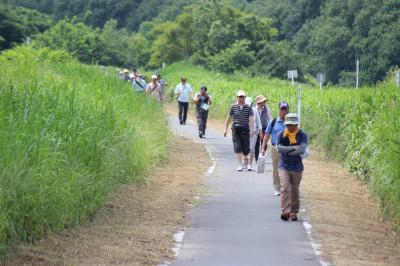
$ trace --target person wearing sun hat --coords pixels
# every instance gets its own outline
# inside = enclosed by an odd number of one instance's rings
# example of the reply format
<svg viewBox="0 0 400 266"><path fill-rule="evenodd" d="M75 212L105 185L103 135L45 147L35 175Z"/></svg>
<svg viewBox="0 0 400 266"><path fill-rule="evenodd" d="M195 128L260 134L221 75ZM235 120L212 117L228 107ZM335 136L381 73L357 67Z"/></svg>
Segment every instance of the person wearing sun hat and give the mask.
<svg viewBox="0 0 400 266"><path fill-rule="evenodd" d="M297 221L298 217L297 216L300 207L299 192L300 183L302 178L302 174L304 170L304 166L302 160L302 156L306 151L308 140L307 134L299 128L299 116L295 113L290 113L286 115L284 123L286 127L283 131L279 132L277 136L277 149L281 156L279 164L279 173L281 185L281 207L282 211L281 215L281 219L285 221L289 220L293 221Z"/></svg>
<svg viewBox="0 0 400 266"><path fill-rule="evenodd" d="M147 85L146 93L157 100L161 105L163 101L163 95L162 86L158 81L158 79L156 75L152 75L151 77L152 81Z"/></svg>
<svg viewBox="0 0 400 266"><path fill-rule="evenodd" d="M256 142L255 149L255 158L257 162L260 151L260 147L263 140L264 135L269 123L273 118L272 113L270 109L265 103L269 100L264 96L259 94L256 98L256 108L259 115L262 129L262 131L258 138Z"/></svg>
<svg viewBox="0 0 400 266"><path fill-rule="evenodd" d="M232 120L232 137L234 149L239 165L237 169L239 171L243 171L243 167L248 168L248 155L250 151L250 137L253 133L254 121L252 108L245 103L246 95L245 91L239 90L237 93L237 102L231 106L228 114L226 119L224 137L226 137L229 125Z"/></svg>

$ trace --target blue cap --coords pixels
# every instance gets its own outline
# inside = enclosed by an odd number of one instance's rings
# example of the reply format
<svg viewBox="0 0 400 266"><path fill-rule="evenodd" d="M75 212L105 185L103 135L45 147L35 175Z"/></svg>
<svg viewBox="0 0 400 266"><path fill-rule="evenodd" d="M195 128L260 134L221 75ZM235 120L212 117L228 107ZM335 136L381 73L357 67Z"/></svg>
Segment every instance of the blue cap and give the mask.
<svg viewBox="0 0 400 266"><path fill-rule="evenodd" d="M289 108L289 104L286 102L281 102L279 103L279 107L280 109L284 108L288 109Z"/></svg>

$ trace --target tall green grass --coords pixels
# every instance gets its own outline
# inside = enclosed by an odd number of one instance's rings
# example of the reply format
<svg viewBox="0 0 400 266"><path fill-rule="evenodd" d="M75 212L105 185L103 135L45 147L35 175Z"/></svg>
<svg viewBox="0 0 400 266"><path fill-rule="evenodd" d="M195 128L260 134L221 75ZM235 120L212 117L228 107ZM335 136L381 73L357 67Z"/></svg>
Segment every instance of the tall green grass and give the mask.
<svg viewBox="0 0 400 266"><path fill-rule="evenodd" d="M96 66L82 65L63 52L54 52L46 49L36 50L24 47L18 47L0 54L0 246L4 251L7 246L22 241L32 241L41 237L50 230L59 231L81 223L89 218L103 201L106 195L122 182L134 181L143 178L153 161L164 156L169 135L165 115L160 106L149 100L145 96L134 93L129 85L124 83Z"/></svg>
<svg viewBox="0 0 400 266"><path fill-rule="evenodd" d="M393 84L386 82L372 88L362 88L358 90L347 88L329 88L322 91L315 87L303 84L302 103L302 127L309 133L311 142L323 148L329 156L343 163L349 171L357 175L361 181L370 185L372 193L376 196L385 214L393 220L396 228L400 231L400 135L398 131L400 124L400 89ZM229 107L235 100L235 94L238 89L243 89L254 99L257 95L262 94L270 99L268 104L276 117L278 103L283 100L289 101L292 112L297 112L297 88L291 87L289 82L261 77L251 77L238 73L231 75L210 72L201 67L183 63L177 63L166 68L162 75L171 83L177 83L181 75L187 76L188 82L198 89L202 85L207 85L214 101L210 111L210 116L220 119L226 118Z"/></svg>

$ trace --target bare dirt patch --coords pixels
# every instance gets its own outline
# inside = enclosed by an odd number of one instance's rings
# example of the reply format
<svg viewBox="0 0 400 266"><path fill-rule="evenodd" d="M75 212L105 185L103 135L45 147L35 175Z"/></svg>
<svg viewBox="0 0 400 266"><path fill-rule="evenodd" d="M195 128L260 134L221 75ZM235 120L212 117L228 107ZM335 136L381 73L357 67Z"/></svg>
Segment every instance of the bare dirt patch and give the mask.
<svg viewBox="0 0 400 266"><path fill-rule="evenodd" d="M148 182L137 185L124 185L113 195L109 199L95 216L92 222L62 235L50 235L44 240L37 244L20 246L6 263L6 265L142 265L157 265L172 258L172 236L177 229L185 227L186 221L185 217L188 206L192 201L207 167L211 164L203 145L194 143L182 137L176 137L170 146L166 162L152 171ZM204 162L199 169L199 161Z"/></svg>

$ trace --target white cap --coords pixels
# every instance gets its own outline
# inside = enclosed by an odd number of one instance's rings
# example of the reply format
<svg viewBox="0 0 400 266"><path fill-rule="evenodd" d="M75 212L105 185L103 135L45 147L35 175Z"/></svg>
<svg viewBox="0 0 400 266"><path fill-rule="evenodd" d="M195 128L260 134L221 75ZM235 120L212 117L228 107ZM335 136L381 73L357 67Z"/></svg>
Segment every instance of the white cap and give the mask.
<svg viewBox="0 0 400 266"><path fill-rule="evenodd" d="M250 97L246 97L245 102L246 105L251 106L252 104L252 98Z"/></svg>
<svg viewBox="0 0 400 266"><path fill-rule="evenodd" d="M246 96L246 93L244 91L240 90L237 92L237 97L244 96Z"/></svg>
<svg viewBox="0 0 400 266"><path fill-rule="evenodd" d="M157 75L153 75L152 74L151 79L157 79L158 78Z"/></svg>

